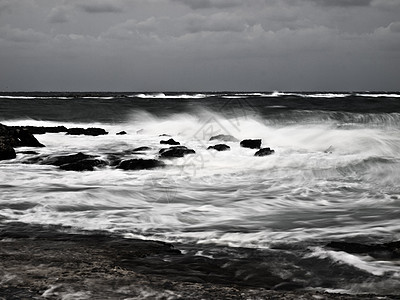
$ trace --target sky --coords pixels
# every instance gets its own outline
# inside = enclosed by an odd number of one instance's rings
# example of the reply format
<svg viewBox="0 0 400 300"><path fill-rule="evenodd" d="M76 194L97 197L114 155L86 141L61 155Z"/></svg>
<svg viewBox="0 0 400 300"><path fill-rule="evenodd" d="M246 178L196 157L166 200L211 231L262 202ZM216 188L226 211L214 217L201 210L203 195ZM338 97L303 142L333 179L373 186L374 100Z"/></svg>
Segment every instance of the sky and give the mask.
<svg viewBox="0 0 400 300"><path fill-rule="evenodd" d="M0 0L0 91L396 91L400 90L400 0L38 0Z"/></svg>

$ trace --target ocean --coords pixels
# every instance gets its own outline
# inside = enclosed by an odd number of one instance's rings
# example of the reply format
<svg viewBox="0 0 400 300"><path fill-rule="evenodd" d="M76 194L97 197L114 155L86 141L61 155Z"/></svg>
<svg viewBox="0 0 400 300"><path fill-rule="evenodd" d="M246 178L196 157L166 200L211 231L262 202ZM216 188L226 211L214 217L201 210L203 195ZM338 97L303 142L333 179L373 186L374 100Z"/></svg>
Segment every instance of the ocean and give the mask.
<svg viewBox="0 0 400 300"><path fill-rule="evenodd" d="M15 222L46 225L61 225L72 232L104 231L130 238L150 239L171 243L183 253L206 258L211 261L225 259L238 262L246 280L254 280L256 286L262 286L263 271L267 270L298 286L333 292L391 294L400 295L400 254L353 252L329 246L332 242L358 243L363 245L384 244L400 240L400 92L394 92L325 92L235 92L113 93L109 92L73 93L48 92L14 93L1 92L0 97L0 123L10 126L31 126L100 127L107 131L108 135L92 136L48 133L35 136L46 148L16 148L16 159L0 161L0 224ZM66 155L80 152L97 156L105 161L114 153L126 153L126 158L144 158L159 159L160 141L171 138L196 152L179 158L163 160L167 167L148 170L126 171L109 166L82 172L60 170L57 166L29 163L31 157ZM238 142L210 141L211 137L219 134L230 135L238 139L262 139L262 147L270 147L276 153L262 157L254 156L256 149L244 148ZM206 150L209 146L222 143L231 147L229 151ZM148 151L133 153L128 151L141 146L151 147ZM117 135L122 130L128 134Z"/></svg>

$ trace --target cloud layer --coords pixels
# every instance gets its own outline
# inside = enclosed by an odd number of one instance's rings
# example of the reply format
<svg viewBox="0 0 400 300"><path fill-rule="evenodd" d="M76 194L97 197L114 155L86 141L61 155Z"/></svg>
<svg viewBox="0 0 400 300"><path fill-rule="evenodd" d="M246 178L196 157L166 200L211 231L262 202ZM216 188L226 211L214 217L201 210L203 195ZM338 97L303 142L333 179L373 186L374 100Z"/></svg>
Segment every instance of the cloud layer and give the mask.
<svg viewBox="0 0 400 300"><path fill-rule="evenodd" d="M124 0L89 0L85 1L69 0L34 0L8 1L0 0L0 68L8 71L1 74L0 90L234 90L397 90L400 65L400 6L398 0L298 0L294 1L262 0L145 0L132 1Z"/></svg>

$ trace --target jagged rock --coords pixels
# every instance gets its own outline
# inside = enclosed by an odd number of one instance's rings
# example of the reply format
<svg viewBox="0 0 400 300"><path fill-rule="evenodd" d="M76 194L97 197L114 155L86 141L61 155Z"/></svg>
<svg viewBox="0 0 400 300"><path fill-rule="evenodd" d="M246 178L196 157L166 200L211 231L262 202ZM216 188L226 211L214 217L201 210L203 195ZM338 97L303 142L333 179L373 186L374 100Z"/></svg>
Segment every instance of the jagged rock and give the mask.
<svg viewBox="0 0 400 300"><path fill-rule="evenodd" d="M48 158L42 161L42 164L49 165L62 166L62 165L75 163L80 161L90 159L95 157L90 155L89 155L79 152L79 153L71 155L57 156Z"/></svg>
<svg viewBox="0 0 400 300"><path fill-rule="evenodd" d="M28 130L22 128L16 127L12 127L0 124L0 140L6 145L13 147L23 147L21 146L30 147L46 147L38 141Z"/></svg>
<svg viewBox="0 0 400 300"><path fill-rule="evenodd" d="M261 139L245 139L247 140L243 140L240 142L240 146L243 147L247 148L256 149L261 147Z"/></svg>
<svg viewBox="0 0 400 300"><path fill-rule="evenodd" d="M183 146L175 146L168 148L164 148L159 151L160 156L164 158L175 158L182 157L188 154L192 154L197 153L192 149L188 149L187 147Z"/></svg>
<svg viewBox="0 0 400 300"><path fill-rule="evenodd" d="M135 170L150 169L164 167L165 163L161 161L153 159L131 159L129 160L125 160L121 162L120 163L117 167L118 169L129 170Z"/></svg>
<svg viewBox="0 0 400 300"><path fill-rule="evenodd" d="M273 154L275 151L269 148L263 148L259 150L253 155L256 156L265 156Z"/></svg>
<svg viewBox="0 0 400 300"><path fill-rule="evenodd" d="M106 135L109 133L104 130L105 129L99 128L86 128L88 129L80 128L71 128L67 130L67 135L86 135L95 136L102 135Z"/></svg>
<svg viewBox="0 0 400 300"><path fill-rule="evenodd" d="M60 169L71 171L93 171L95 167L101 167L107 165L105 161L97 159L85 159L76 162L64 164L60 166Z"/></svg>
<svg viewBox="0 0 400 300"><path fill-rule="evenodd" d="M240 141L231 135L227 135L221 134L219 135L213 136L208 140L210 141L215 140L219 140L227 142L236 142Z"/></svg>
<svg viewBox="0 0 400 300"><path fill-rule="evenodd" d="M125 135L128 133L125 131L121 131L117 133L115 134L117 135Z"/></svg>
<svg viewBox="0 0 400 300"><path fill-rule="evenodd" d="M208 150L213 149L219 151L225 151L230 150L230 147L228 145L222 144L216 144L218 145L210 146L206 149Z"/></svg>
<svg viewBox="0 0 400 300"><path fill-rule="evenodd" d="M16 158L16 154L14 148L9 145L5 143L3 143L0 139L0 160L7 160Z"/></svg>
<svg viewBox="0 0 400 300"><path fill-rule="evenodd" d="M180 145L180 143L176 141L171 138L172 139L166 140L164 140L160 141L160 144L177 145Z"/></svg>

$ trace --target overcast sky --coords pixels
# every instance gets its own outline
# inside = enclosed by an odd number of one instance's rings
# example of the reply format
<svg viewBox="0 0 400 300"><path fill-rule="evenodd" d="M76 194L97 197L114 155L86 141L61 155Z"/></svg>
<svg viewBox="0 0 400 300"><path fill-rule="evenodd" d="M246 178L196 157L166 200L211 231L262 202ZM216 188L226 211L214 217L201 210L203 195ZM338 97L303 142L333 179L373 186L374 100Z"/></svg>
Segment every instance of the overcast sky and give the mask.
<svg viewBox="0 0 400 300"><path fill-rule="evenodd" d="M400 0L0 0L0 90L21 91L41 90L46 91L200 91L235 90L279 91L342 90L400 90Z"/></svg>

